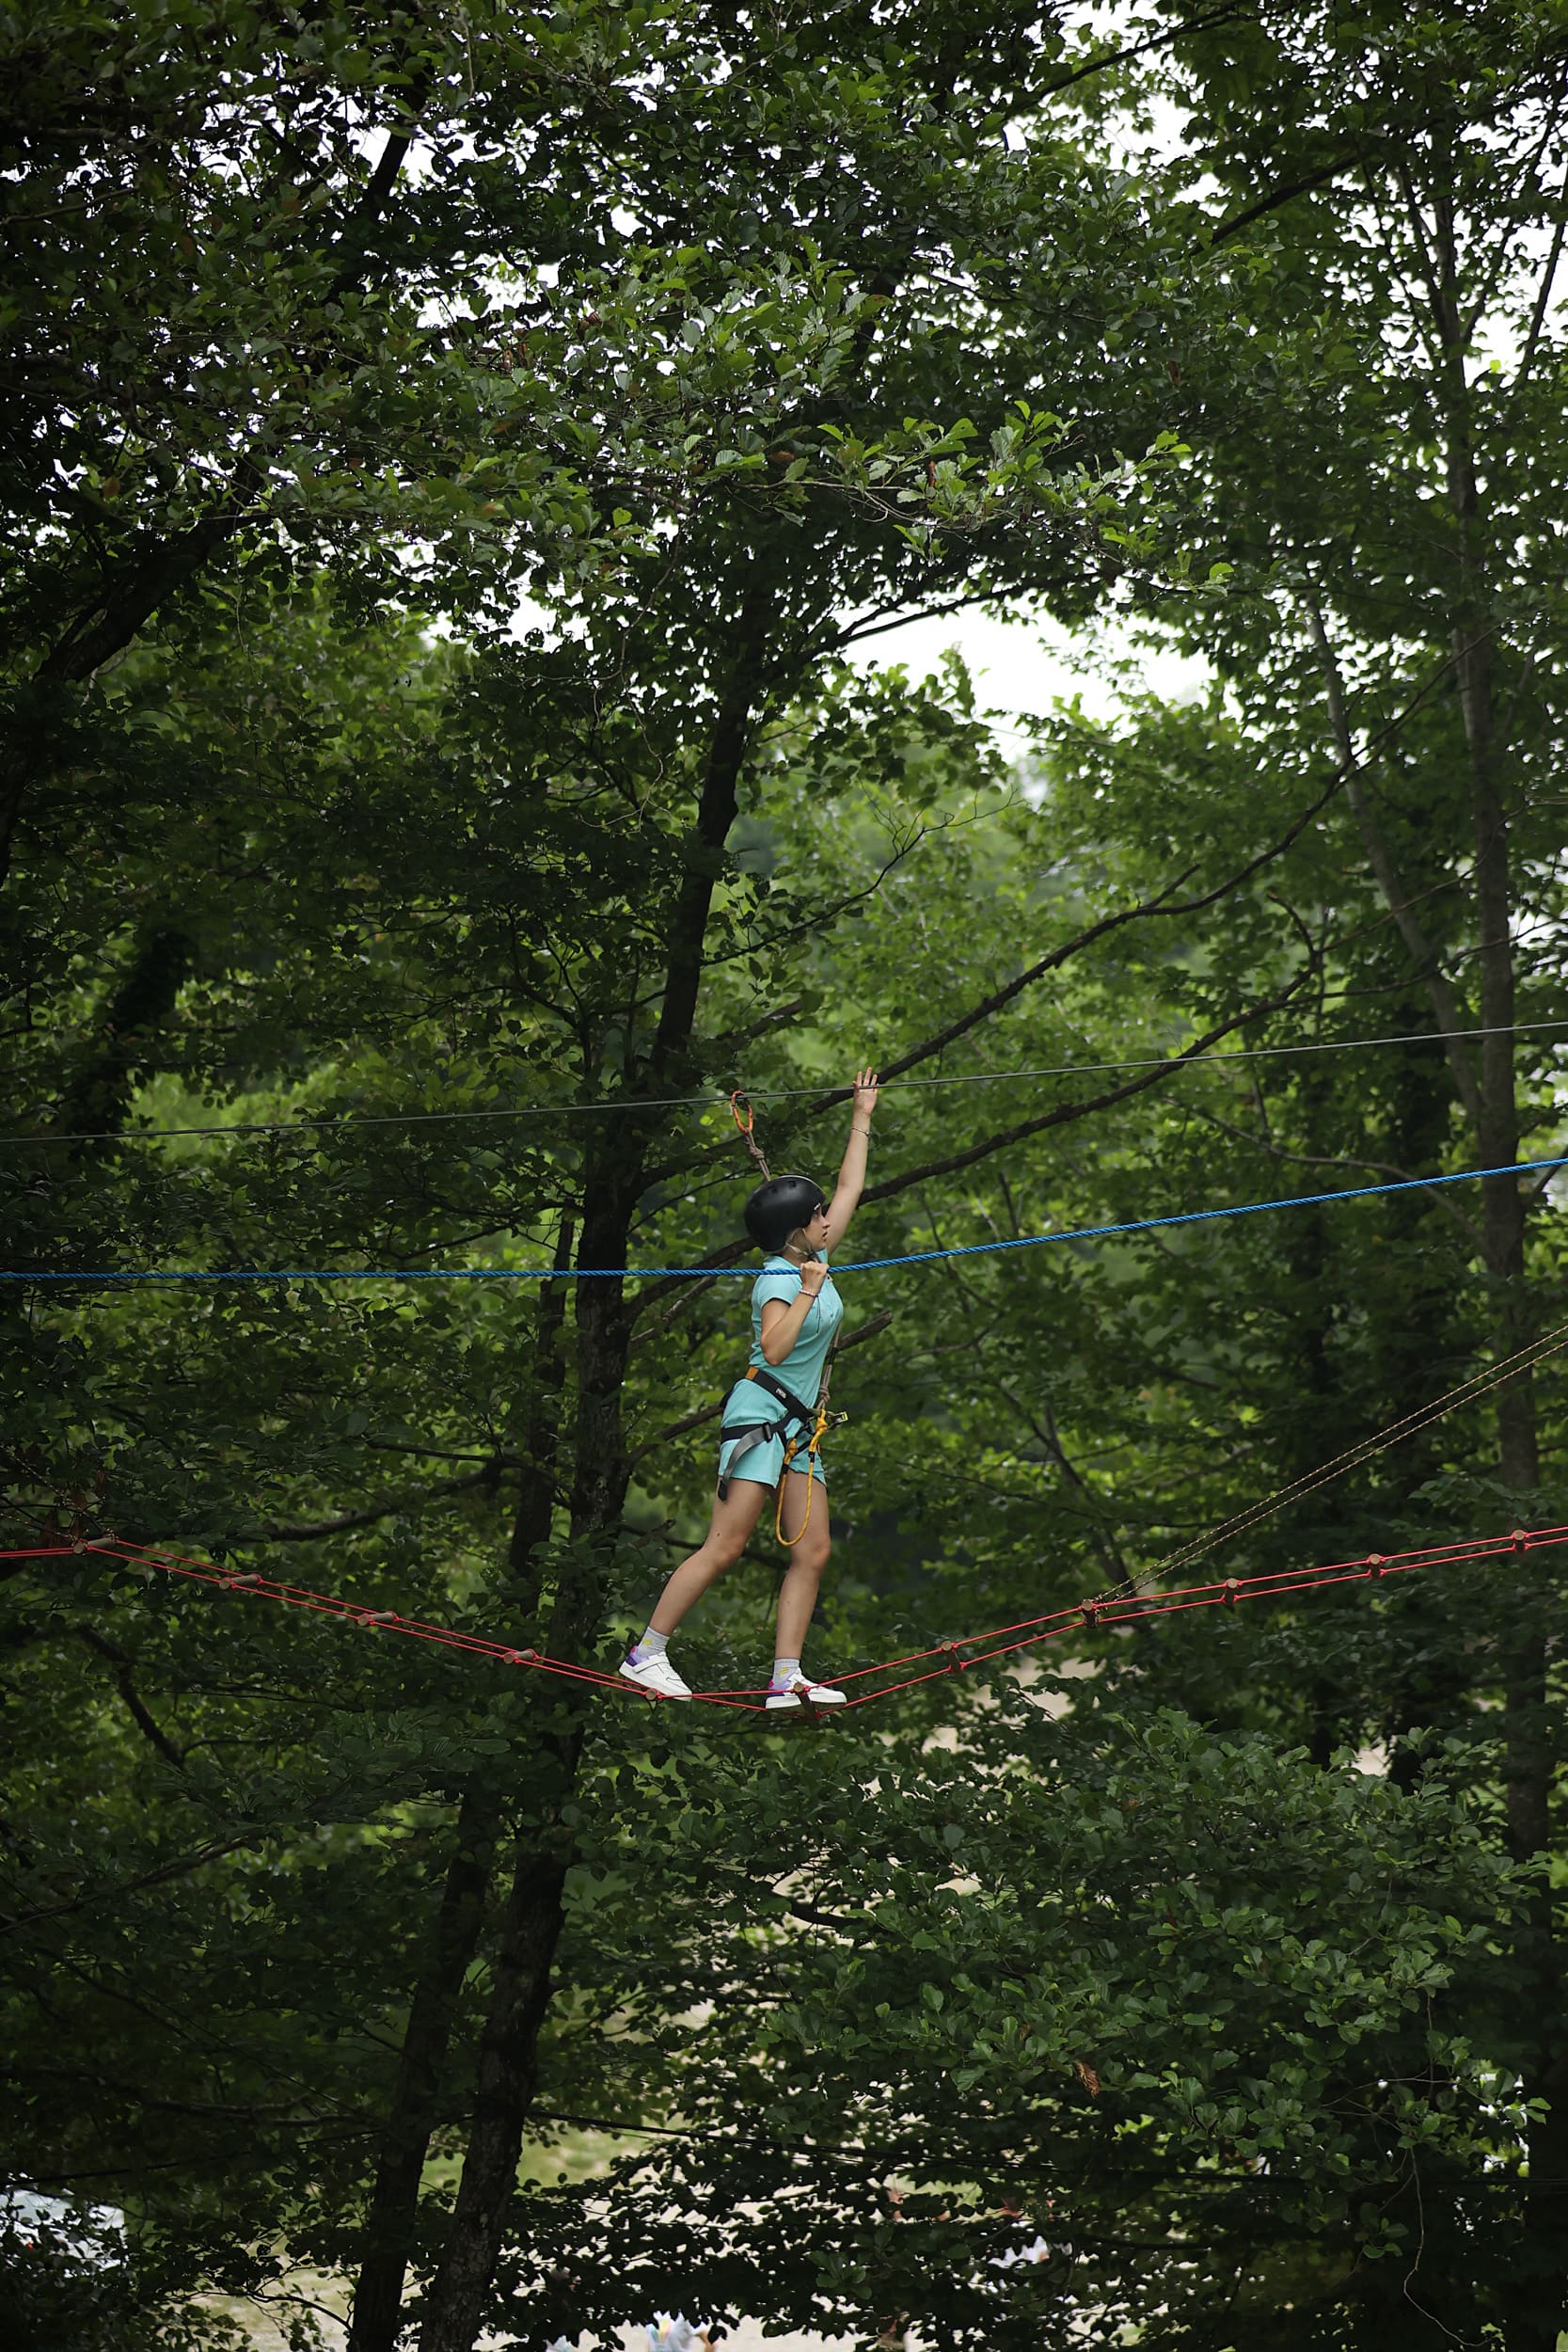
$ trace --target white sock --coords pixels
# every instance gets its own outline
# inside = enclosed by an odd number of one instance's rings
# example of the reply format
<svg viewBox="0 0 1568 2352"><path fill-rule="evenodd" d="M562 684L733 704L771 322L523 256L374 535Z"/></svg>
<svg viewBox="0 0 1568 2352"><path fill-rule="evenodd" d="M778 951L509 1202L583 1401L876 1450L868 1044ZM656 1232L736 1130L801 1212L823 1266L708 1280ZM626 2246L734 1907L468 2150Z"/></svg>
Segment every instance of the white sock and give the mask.
<svg viewBox="0 0 1568 2352"><path fill-rule="evenodd" d="M772 1688L776 1690L788 1690L800 1676L801 1664L800 1659L775 1657L772 1674Z"/></svg>
<svg viewBox="0 0 1568 2352"><path fill-rule="evenodd" d="M654 1657L663 1655L667 1648L668 1637L657 1631L650 1626L632 1648L628 1655L628 1662L641 1663Z"/></svg>

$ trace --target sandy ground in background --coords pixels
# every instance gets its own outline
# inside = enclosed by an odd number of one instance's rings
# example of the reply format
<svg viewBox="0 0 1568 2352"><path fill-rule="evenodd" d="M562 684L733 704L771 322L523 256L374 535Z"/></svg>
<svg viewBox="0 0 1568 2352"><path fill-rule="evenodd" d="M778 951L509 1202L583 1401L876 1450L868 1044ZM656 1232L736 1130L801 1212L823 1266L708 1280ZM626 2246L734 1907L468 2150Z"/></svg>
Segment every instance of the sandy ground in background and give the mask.
<svg viewBox="0 0 1568 2352"><path fill-rule="evenodd" d="M848 2352L850 2338L800 2333L765 2335L759 2323L746 2320L728 2332L716 2352ZM227 2309L247 2328L254 2352L283 2352L285 2338L280 2328L266 2314L230 2305ZM341 2352L346 2330L331 2322L325 2312L318 2312L324 2322L323 2336L331 2352ZM646 2338L642 2328L626 2328L619 2339L624 2352L646 2352Z"/></svg>

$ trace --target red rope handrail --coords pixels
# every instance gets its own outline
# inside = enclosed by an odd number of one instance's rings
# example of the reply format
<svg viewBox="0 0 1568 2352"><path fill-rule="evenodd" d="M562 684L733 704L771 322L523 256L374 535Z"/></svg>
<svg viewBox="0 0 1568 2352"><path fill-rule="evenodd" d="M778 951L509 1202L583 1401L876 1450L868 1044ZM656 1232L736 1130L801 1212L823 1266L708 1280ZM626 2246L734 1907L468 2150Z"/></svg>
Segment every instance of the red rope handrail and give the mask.
<svg viewBox="0 0 1568 2352"><path fill-rule="evenodd" d="M1100 1631L1174 1613L1386 1580L1430 1567L1459 1566L1568 1543L1568 1526L1424 1548L1201 1584L1092 1599L843 1674L836 1678L846 1684L940 1658L944 1662L898 1681L863 1692L847 1703L851 1708L1033 1647L1077 1629ZM394 1632L480 1657L626 1695L649 1695L613 1673L439 1624L191 1557L119 1541L112 1535L0 1552L0 1559L20 1560L102 1556L125 1565L148 1567L220 1591L256 1596L372 1629ZM765 1689L692 1692L695 1701L759 1712Z"/></svg>

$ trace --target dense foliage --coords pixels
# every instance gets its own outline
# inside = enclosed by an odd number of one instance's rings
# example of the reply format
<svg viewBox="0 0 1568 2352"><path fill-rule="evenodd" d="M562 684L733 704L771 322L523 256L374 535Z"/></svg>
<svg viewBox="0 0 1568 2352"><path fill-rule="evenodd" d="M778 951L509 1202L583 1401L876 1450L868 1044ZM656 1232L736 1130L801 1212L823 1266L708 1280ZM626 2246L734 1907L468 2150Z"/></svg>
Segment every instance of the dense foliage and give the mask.
<svg viewBox="0 0 1568 2352"><path fill-rule="evenodd" d="M1227 1576L1568 1520L1560 1228L1538 1175L1426 1189L1418 1180L1556 1153L1564 907L1560 851L1565 33L1560 8L1132 9L1098 23L1014 4L263 9L116 4L6 16L5 1057L4 1535L11 1554L105 1534L607 1666L706 1518L716 1405L736 1360L745 1161L723 1096L749 1088L772 1163L832 1170L856 1063L891 1073L850 1256L876 1259L1391 1182L1400 1193L851 1275L831 1471L838 1550L811 1655L838 1670L1032 1618L1195 1556ZM3 1563L5 2181L81 2215L8 2221L7 2328L40 2346L214 2344L255 2304L309 2342L318 2307L351 2313L351 2352L605 2341L660 2304L896 2344L1556 2345L1568 2288L1568 2011L1560 1905L1562 1576L1546 1549L1494 1564L1071 1640L817 1725L641 1705L85 1551ZM1180 644L1212 665L1206 697L1039 713L1031 757L1008 773L958 665L924 680L846 658L895 617L975 601ZM768 1654L775 1549L762 1536L681 1638L701 1686L753 1686ZM710 1279L460 1280L454 1270L701 1265ZM1427 1408L1523 1349L1540 1368L1434 1416ZM1318 1485L1314 1468L1411 1416L1415 1434ZM1208 1533L1297 1480L1302 1495L1206 1552Z"/></svg>

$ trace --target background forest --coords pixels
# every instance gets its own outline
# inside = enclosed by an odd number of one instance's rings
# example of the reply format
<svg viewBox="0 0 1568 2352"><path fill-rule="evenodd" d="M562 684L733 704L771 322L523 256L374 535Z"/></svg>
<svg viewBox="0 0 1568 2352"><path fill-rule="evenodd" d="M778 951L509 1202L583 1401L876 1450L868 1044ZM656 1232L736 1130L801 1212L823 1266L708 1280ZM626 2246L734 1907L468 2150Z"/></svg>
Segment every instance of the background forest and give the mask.
<svg viewBox="0 0 1568 2352"><path fill-rule="evenodd" d="M1562 1153L1567 321L1568 10L1557 0L1402 8L1281 0L1055 8L1032 0L471 1L22 0L0 14L5 671L3 1486L3 2176L62 2217L10 2220L0 2314L18 2346L138 2352L242 2341L251 2313L359 2352L608 2344L660 2306L891 2346L1556 2347L1568 2322L1568 2021L1561 1554L1550 1548L1062 1642L781 1733L726 1709L657 1708L138 1566L142 1546L607 1667L705 1518L718 1402L738 1364L746 1160L723 1097L748 1089L771 1164L832 1175L858 1061L888 1078L850 1258L881 1259L1288 1198L1274 1213L848 1274L831 1466L837 1547L812 1659L840 1672L1162 1580L1253 1576L1568 1522L1568 1263L1548 1171L1427 1184ZM1087 658L1133 648L1113 717L1043 707L1009 768L958 663L925 678L863 656L899 620L974 608L1073 628ZM703 1687L756 1685L779 1565L761 1536L683 1645ZM1201 656L1211 689L1172 705L1141 689L1137 646ZM549 1268L705 1267L700 1280L450 1279Z"/></svg>

